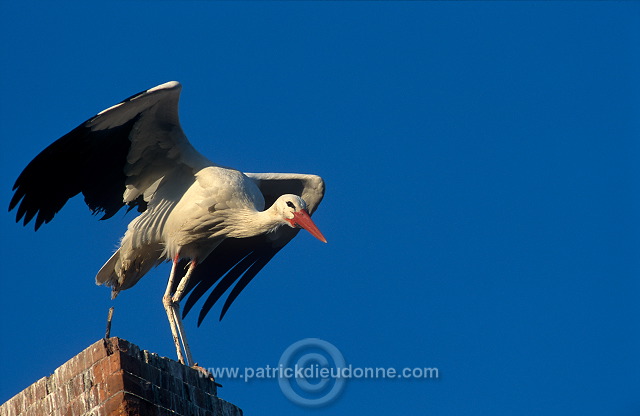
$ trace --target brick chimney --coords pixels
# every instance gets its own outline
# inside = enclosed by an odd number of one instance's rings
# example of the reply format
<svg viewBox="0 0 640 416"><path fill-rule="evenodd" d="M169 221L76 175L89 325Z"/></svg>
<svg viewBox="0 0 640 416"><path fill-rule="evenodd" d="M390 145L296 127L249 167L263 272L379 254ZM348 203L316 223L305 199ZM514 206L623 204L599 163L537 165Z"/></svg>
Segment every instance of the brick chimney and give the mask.
<svg viewBox="0 0 640 416"><path fill-rule="evenodd" d="M105 416L124 415L137 415L242 416L242 410L230 403L218 398L215 382L199 371L172 360L144 350L125 340L113 337L96 342L55 370L54 374L39 380L0 406L0 416L85 415Z"/></svg>

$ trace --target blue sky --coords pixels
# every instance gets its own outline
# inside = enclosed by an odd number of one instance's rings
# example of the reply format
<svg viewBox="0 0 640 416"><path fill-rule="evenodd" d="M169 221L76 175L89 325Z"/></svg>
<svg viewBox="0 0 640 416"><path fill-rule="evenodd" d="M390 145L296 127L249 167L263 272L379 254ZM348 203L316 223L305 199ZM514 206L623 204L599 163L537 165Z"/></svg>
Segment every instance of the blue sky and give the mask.
<svg viewBox="0 0 640 416"><path fill-rule="evenodd" d="M196 329L194 313L185 320L195 358L204 367L274 366L288 345L311 336L334 344L351 365L365 367L438 367L439 380L350 380L339 400L321 409L302 409L283 397L275 380L225 380L219 396L241 406L248 415L290 412L341 415L358 413L539 415L544 414L636 414L640 409L640 144L640 4L631 2L179 2L77 3L0 2L0 22L2 70L0 108L3 142L0 205L8 206L15 177L39 151L92 115L141 90L175 79L183 84L180 112L183 128L196 148L215 162L248 171L317 173L326 179L327 194L314 219L330 243L324 244L302 233L268 265L237 300L221 323L214 312ZM78 197L37 233L14 223L14 213L1 215L3 264L1 403L103 336L107 309L116 306L112 333L164 356L175 357L161 300L170 266L162 265L112 302L108 289L94 285L95 274L112 253L132 214L98 222Z"/></svg>

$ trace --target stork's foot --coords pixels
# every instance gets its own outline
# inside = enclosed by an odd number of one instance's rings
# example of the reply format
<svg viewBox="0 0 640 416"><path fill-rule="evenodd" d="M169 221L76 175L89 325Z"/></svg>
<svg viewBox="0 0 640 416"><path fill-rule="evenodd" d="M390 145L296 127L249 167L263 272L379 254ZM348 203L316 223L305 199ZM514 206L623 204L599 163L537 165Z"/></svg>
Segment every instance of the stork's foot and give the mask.
<svg viewBox="0 0 640 416"><path fill-rule="evenodd" d="M200 372L202 376L203 377L211 380L214 381L214 378L212 374L208 370L203 367L199 366L198 363L196 363L190 367Z"/></svg>
<svg viewBox="0 0 640 416"><path fill-rule="evenodd" d="M214 384L218 387L222 387L222 385L216 382L214 376L213 378L213 374L203 367L199 366L196 362L195 364L190 367L200 372L202 377L206 378L214 382Z"/></svg>

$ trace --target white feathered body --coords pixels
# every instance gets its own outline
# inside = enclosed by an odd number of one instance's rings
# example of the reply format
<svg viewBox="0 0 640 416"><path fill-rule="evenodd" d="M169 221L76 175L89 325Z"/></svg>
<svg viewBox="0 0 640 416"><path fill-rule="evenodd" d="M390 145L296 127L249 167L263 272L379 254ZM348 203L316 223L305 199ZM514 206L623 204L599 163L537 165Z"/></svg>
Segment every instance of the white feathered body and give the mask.
<svg viewBox="0 0 640 416"><path fill-rule="evenodd" d="M278 224L268 219L268 212L261 213L265 207L264 197L253 180L237 170L211 165L194 174L177 170L159 180L153 194L145 195L149 202L148 209L130 223L118 250L96 275L96 282L113 287L114 293L131 287L152 268L162 262L176 257L196 259L201 262L227 237L247 237L268 231ZM175 179L175 174L193 178L185 192L188 181Z"/></svg>

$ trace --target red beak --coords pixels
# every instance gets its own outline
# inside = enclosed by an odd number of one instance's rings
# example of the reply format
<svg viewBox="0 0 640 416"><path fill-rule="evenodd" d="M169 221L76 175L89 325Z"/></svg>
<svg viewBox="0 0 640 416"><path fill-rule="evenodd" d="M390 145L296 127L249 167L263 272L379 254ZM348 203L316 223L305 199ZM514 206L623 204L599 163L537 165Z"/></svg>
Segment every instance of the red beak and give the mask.
<svg viewBox="0 0 640 416"><path fill-rule="evenodd" d="M304 209L294 213L294 218L290 222L294 225L304 228L306 230L312 235L321 241L327 243L326 239L311 219L307 211Z"/></svg>

